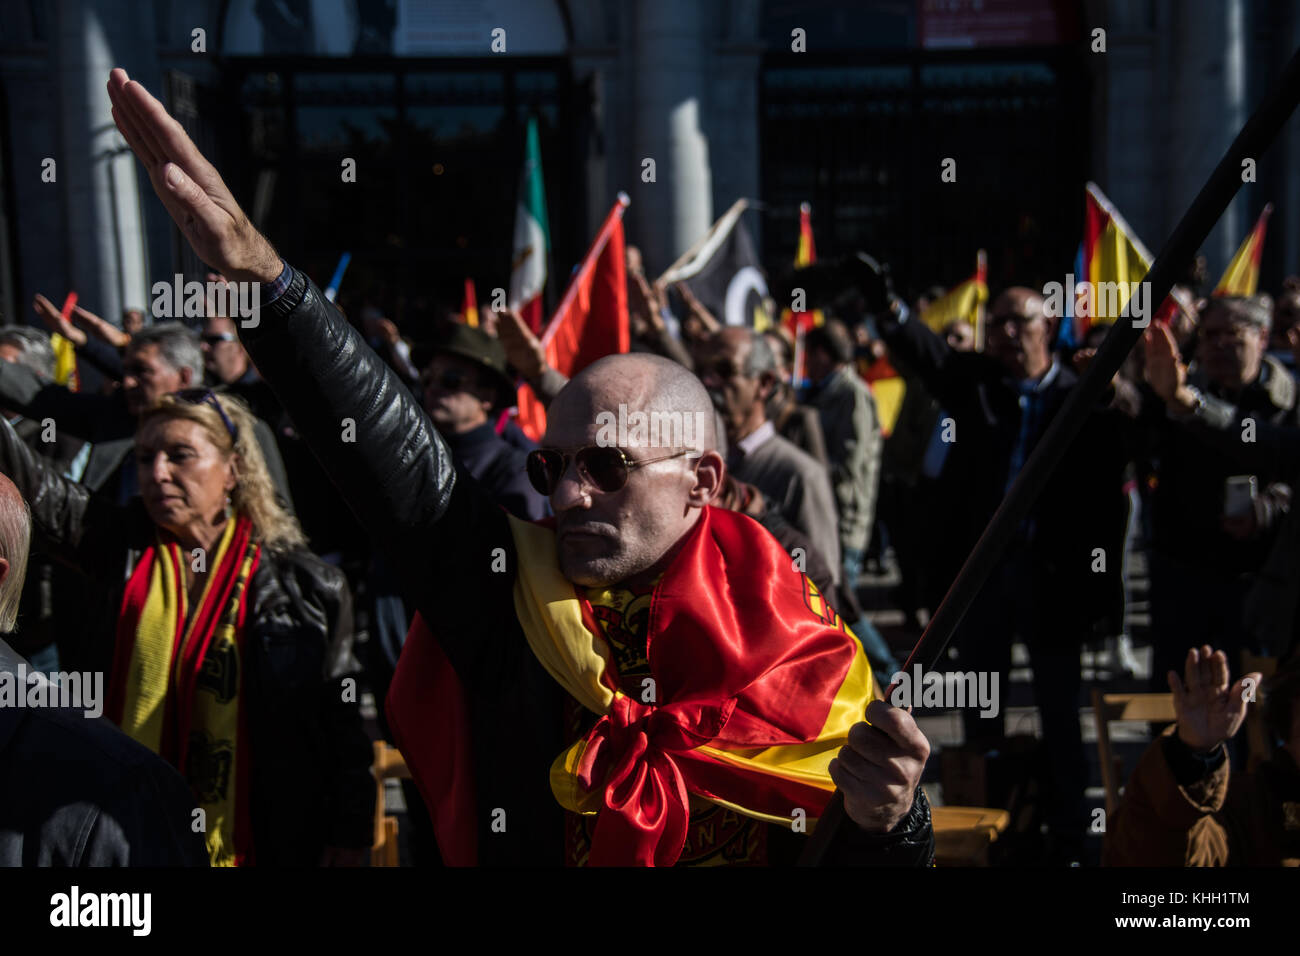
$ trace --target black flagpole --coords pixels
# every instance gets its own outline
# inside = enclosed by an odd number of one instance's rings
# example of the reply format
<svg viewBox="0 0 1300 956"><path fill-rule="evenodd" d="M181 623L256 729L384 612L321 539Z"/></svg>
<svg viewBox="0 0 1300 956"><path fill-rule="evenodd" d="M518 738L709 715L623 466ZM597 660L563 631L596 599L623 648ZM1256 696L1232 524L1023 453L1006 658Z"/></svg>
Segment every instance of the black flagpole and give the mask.
<svg viewBox="0 0 1300 956"><path fill-rule="evenodd" d="M1123 317L1112 324L1097 353L1044 434L976 544L902 669L907 672L918 662L925 670L935 667L959 623L1067 449L1144 330ZM1170 292L1177 275L1195 255L1243 183L1243 159L1259 160L1300 101L1300 48L1292 56L1274 87L1252 114L1159 253L1145 280L1149 285L1151 310L1157 309ZM845 819L842 794L836 790L798 861L800 866L819 866Z"/></svg>

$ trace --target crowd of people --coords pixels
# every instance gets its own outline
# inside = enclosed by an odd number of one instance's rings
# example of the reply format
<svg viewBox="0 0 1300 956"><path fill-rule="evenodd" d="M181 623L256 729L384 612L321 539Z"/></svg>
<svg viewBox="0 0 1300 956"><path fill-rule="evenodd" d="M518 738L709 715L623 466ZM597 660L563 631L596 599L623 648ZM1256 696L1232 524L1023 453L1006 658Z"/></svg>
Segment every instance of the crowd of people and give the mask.
<svg viewBox="0 0 1300 956"><path fill-rule="evenodd" d="M211 303L199 329L129 311L118 324L35 297L40 324L0 328L0 611L0 667L108 674L105 715L126 737L37 714L8 744L10 767L55 748L95 750L90 774L57 773L24 799L27 841L0 830L0 862L357 865L369 860L375 799L369 735L358 705L367 689L380 705L375 733L398 745L413 773L406 795L417 863L784 863L800 855L800 813L815 819L837 787L849 819L836 831L828 862L927 866L935 854L929 805L919 780L931 748L911 714L879 699L997 507L1094 356L1098 338L1066 351L1041 293L1017 285L992 297L978 351L974 326L961 319L936 332L921 318L929 293L905 303L872 260L852 256L835 267L826 320L795 340L783 326L725 327L682 285L675 299L626 251L631 354L604 358L566 380L517 311L489 312L480 327L449 320L414 344L370 301L344 314L252 228L216 173L158 102L118 70L110 81L115 121L214 282L260 282L261 317L249 327ZM1110 640L1128 663L1124 571L1137 548L1149 556L1153 690L1173 689L1179 721L1145 755L1106 842L1111 863L1276 863L1300 857L1300 835L1282 805L1300 798L1299 519L1290 498L1300 464L1300 279L1275 298L1210 296L1150 329L1095 408L962 622L947 666L1009 678L1013 643L1027 647L1042 730L1050 861L1083 858L1089 773L1080 720L1084 646ZM611 447L594 439L598 414L621 407L703 416L709 425L691 441ZM1249 688L1263 680L1242 655L1277 662L1264 687L1270 746L1249 775L1239 737ZM904 625L887 640L861 605L863 571L893 562ZM862 368L883 357L907 383L898 418L885 429ZM120 821L96 843L75 842L80 817L41 815L75 793ZM1007 747L1007 722L964 708L965 745L986 755ZM547 407L547 433L536 442L509 415L522 380ZM93 388L56 384L52 332L71 342ZM104 796L125 773L142 782L133 809Z"/></svg>

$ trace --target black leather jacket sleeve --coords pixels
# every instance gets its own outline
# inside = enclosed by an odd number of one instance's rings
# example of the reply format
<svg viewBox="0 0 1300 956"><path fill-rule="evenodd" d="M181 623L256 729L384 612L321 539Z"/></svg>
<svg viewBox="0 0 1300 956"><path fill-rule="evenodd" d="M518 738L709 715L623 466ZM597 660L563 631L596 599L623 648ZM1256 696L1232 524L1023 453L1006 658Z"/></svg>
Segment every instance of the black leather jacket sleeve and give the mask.
<svg viewBox="0 0 1300 956"><path fill-rule="evenodd" d="M306 276L296 270L286 292L261 310L257 326L241 329L241 338L266 382L270 385L306 443L313 450L363 524L375 538L401 550L404 557L428 546L431 530L447 512L456 477L451 455L421 408L398 378Z"/></svg>
<svg viewBox="0 0 1300 956"><path fill-rule="evenodd" d="M0 421L0 472L9 477L29 505L34 530L39 536L45 550L88 576L112 586L122 567L113 563L120 557L123 542L132 537L141 522L131 508L124 508L93 494L86 486L63 477L29 449L7 421Z"/></svg>
<svg viewBox="0 0 1300 956"><path fill-rule="evenodd" d="M403 591L428 620L446 622L460 614L471 614L492 574L497 551L514 549L503 513L471 480L458 480L450 452L424 411L399 378L303 274L295 270L287 292L261 309L258 325L241 329L241 336L260 373L276 395L306 443L397 574ZM476 673L493 648L471 640L473 628L442 627L439 639L461 677Z"/></svg>
<svg viewBox="0 0 1300 956"><path fill-rule="evenodd" d="M933 866L935 854L935 844L929 803L923 789L918 787L909 814L890 832L883 834L869 834L847 819L829 849L824 864L830 866Z"/></svg>

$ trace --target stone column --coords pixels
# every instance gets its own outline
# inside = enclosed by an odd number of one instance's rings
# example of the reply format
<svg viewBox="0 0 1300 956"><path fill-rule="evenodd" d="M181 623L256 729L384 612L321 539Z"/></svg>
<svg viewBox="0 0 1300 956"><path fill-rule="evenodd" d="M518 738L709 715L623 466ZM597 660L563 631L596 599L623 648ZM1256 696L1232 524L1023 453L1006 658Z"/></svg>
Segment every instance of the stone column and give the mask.
<svg viewBox="0 0 1300 956"><path fill-rule="evenodd" d="M635 13L635 37L633 117L634 168L630 169L628 191L634 204L628 214L650 273L657 274L703 235L713 221L712 192L707 140L701 130L701 98L705 84L707 47L704 34L704 6L691 0L638 0ZM641 182L642 163L647 158L655 160L655 183Z"/></svg>
<svg viewBox="0 0 1300 956"><path fill-rule="evenodd" d="M1182 0L1169 8L1170 54L1167 108L1169 136L1166 143L1163 184L1166 214L1162 236L1146 239L1154 252L1190 204L1246 120L1246 12L1243 0ZM1208 260L1209 282L1216 282L1251 224L1247 220L1244 198L1239 196L1229 207L1202 248Z"/></svg>
<svg viewBox="0 0 1300 956"><path fill-rule="evenodd" d="M116 323L125 304L148 307L147 268L136 162L112 121L106 83L112 67L135 65L125 57L143 44L152 50L153 22L151 5L122 0L58 0L53 41L57 84L61 148L57 156L57 182L65 197L69 282L90 309Z"/></svg>

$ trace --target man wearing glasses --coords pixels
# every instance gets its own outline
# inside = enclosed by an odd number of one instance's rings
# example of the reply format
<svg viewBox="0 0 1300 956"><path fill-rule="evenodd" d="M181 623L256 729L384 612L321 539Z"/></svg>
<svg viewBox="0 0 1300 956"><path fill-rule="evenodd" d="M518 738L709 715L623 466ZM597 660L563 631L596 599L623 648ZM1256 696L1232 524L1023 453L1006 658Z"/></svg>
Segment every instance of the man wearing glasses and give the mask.
<svg viewBox="0 0 1300 956"><path fill-rule="evenodd" d="M1128 450L1129 424L1121 412L1108 406L1096 408L953 637L963 670L995 673L1006 701L1013 639L1020 638L1029 649L1051 780L1048 862L1072 862L1081 859L1085 822L1083 803L1088 771L1079 722L1082 643L1116 616L1115 603L1122 598L1119 553L1105 554L1105 565L1098 565L1096 550L1117 551L1123 528L1116 523ZM946 588L1078 379L1075 372L1052 353L1056 321L1046 313L1044 297L1030 288L1009 287L991 303L984 353L958 351L889 296L887 284L877 271L860 265L852 268L877 316L877 323L891 352L913 369L952 420L945 441L948 449L939 480L942 495L963 504L950 510L941 535L934 542L938 582ZM988 720L972 707L963 712L967 744L982 752L1005 749L1005 713Z"/></svg>
<svg viewBox="0 0 1300 956"><path fill-rule="evenodd" d="M830 861L927 865L934 853L928 806L918 784L930 748L909 713L881 702L864 655L834 613L771 537L745 516L709 507L726 471L708 428L653 443L632 418L638 414L694 415L712 407L700 381L669 360L647 355L608 356L579 373L550 405L543 449L529 462L528 475L557 513L553 525L523 522L504 513L471 481L457 478L446 445L408 392L304 275L287 265L244 216L218 174L156 99L117 69L108 82L114 117L165 205L199 256L233 280L261 283L261 322L244 333L251 355L350 504L391 559L421 617L407 641L387 704L391 724L429 808L445 861L466 864L673 864L679 862L775 862L790 858L838 786L848 819L830 853ZM629 421L627 446L601 441L601 421L622 412Z"/></svg>
<svg viewBox="0 0 1300 956"><path fill-rule="evenodd" d="M1267 353L1271 313L1263 297L1212 296L1205 306L1198 330L1194 361L1184 368L1168 331L1155 325L1147 332L1145 377L1158 399L1143 406L1152 427L1158 482L1152 497L1152 621L1155 643L1151 683L1163 686L1166 672L1178 669L1182 651L1191 644L1221 646L1233 667L1238 666L1237 654L1247 645L1245 601L1276 540L1291 503L1295 475L1281 459L1263 454L1265 430L1300 426L1300 388L1281 362ZM1282 647L1251 648L1252 652L1280 654Z"/></svg>

